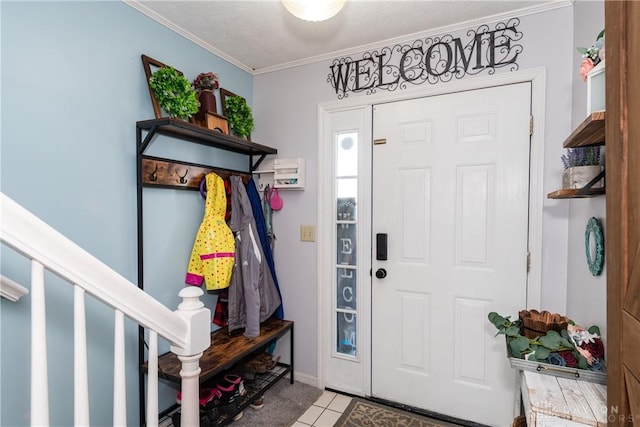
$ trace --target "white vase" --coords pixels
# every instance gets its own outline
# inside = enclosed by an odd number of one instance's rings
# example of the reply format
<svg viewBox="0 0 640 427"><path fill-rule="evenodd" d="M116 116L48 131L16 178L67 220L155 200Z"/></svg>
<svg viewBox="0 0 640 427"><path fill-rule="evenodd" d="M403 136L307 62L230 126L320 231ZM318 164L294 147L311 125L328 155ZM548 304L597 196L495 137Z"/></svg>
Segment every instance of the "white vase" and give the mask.
<svg viewBox="0 0 640 427"><path fill-rule="evenodd" d="M600 173L604 170L604 167L600 165L594 165L590 166L576 166L565 169L563 175L563 189L581 189ZM590 188L604 188L604 179L601 179Z"/></svg>

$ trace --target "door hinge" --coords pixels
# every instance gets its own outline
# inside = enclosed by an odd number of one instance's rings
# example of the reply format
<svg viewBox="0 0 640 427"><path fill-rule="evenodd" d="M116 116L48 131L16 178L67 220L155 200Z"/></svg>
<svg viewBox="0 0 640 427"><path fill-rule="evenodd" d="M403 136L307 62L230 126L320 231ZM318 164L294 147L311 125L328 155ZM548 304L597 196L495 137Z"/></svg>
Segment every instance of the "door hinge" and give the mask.
<svg viewBox="0 0 640 427"><path fill-rule="evenodd" d="M529 273L531 268L531 255L528 251L526 259L526 272Z"/></svg>
<svg viewBox="0 0 640 427"><path fill-rule="evenodd" d="M530 127L529 128L530 136L533 135L534 125L533 119L533 115L530 115L530 124L529 122Z"/></svg>

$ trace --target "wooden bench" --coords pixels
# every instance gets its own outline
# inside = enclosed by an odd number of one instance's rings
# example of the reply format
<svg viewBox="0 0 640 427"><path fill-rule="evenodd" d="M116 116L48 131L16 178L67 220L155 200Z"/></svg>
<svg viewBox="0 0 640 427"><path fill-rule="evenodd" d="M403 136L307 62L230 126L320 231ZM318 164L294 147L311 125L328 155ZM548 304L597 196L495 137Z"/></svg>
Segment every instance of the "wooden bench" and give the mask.
<svg viewBox="0 0 640 427"><path fill-rule="evenodd" d="M529 427L567 427L588 426L601 427L607 425L607 406L606 385L580 380L570 379L521 370L521 384L522 401Z"/></svg>

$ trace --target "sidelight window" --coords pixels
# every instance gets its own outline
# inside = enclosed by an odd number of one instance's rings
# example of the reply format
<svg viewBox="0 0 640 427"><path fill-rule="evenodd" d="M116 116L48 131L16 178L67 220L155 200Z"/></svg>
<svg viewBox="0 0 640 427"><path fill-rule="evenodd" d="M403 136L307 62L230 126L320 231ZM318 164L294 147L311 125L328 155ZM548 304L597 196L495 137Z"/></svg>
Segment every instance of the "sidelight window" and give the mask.
<svg viewBox="0 0 640 427"><path fill-rule="evenodd" d="M357 356L357 295L358 260L357 256L358 228L358 133L353 131L336 133L334 152L335 156L335 190L336 198L335 202L336 210L335 224L336 230L336 254L335 263L336 275L334 300L336 343L335 353L349 356Z"/></svg>

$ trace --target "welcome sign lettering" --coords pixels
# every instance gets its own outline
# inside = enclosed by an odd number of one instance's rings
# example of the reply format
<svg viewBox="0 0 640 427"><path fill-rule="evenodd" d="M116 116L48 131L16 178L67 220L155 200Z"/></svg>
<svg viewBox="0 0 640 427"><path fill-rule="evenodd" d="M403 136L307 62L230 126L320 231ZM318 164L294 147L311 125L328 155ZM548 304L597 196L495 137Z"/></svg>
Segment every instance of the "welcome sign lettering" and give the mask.
<svg viewBox="0 0 640 427"><path fill-rule="evenodd" d="M415 40L409 44L400 44L364 53L360 59L344 57L333 60L327 80L335 90L339 100L348 96L349 92L364 92L369 95L379 90L388 90L405 89L410 85L435 84L482 73L493 74L497 68L506 67L512 72L518 69L517 59L523 48L520 42L524 34L516 29L520 22L519 18L514 18L505 23L496 23L492 30L488 25L483 25L474 30L467 31L465 38L449 35Z"/></svg>

